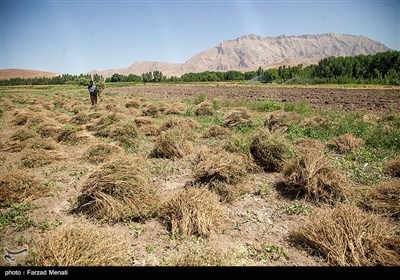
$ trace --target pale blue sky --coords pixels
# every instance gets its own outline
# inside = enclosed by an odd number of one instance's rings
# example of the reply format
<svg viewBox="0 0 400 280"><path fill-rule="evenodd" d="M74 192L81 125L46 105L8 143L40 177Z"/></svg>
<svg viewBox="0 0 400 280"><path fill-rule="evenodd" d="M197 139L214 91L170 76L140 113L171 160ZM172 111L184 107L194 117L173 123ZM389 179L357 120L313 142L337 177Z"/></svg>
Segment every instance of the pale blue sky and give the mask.
<svg viewBox="0 0 400 280"><path fill-rule="evenodd" d="M266 36L318 34L331 32L364 36L383 43L392 49L400 50L400 1L250 1L194 1L128 1L71 1L1 0L0 26L1 30L0 69L15 68L33 69L61 73L79 74L94 70L126 67L137 61L184 62L197 53L213 47L223 40L234 39L243 35L254 34Z"/></svg>

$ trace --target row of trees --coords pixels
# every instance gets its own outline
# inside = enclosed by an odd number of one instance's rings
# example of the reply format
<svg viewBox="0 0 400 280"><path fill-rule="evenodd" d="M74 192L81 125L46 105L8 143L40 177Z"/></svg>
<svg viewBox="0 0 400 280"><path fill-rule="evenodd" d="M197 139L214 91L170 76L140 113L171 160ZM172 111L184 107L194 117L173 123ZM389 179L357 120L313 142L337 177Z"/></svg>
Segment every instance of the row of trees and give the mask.
<svg viewBox="0 0 400 280"><path fill-rule="evenodd" d="M387 84L396 85L400 85L400 51L389 51L372 55L360 55L352 57L330 57L320 60L318 64L305 67L300 64L293 67L280 66L279 68L263 70L260 66L257 71L242 72L233 70L225 72L207 71L199 73L188 73L178 77L173 76L168 78L163 75L161 71L156 71L144 73L140 76L132 74L127 76L119 74L114 74L104 82L143 82L147 83L154 82L210 82L233 81L247 81L254 80L264 82L271 82L293 84L310 84L333 83L343 84L350 83ZM35 85L68 84L87 85L90 79L90 75L82 75L77 76L65 74L64 75L48 78L33 78L29 79L15 78L7 80L0 80L0 85ZM93 78L96 83L104 79L102 76L94 73Z"/></svg>

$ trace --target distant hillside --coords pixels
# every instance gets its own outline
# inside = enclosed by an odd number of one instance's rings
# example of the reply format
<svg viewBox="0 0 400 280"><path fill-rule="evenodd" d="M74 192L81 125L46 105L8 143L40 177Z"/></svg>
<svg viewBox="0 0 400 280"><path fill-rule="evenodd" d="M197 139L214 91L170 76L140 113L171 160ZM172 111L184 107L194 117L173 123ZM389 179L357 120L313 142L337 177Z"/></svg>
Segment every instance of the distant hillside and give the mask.
<svg viewBox="0 0 400 280"><path fill-rule="evenodd" d="M2 69L4 70L0 70L0 80L5 79L18 78L16 77L25 78L46 77L50 78L58 75L59 74L49 72L33 70L23 69Z"/></svg>
<svg viewBox="0 0 400 280"><path fill-rule="evenodd" d="M284 64L289 65L296 65L301 63L304 65L316 64L320 59L330 56L353 56L361 54L365 55L388 51L390 49L383 44L363 36L349 35L343 34L328 33L324 34L293 36L265 37L251 34L239 37L233 40L223 41L214 47L197 54L184 63L180 64L176 64L159 62L147 62L145 61L137 62L126 68L89 72L101 74L106 77L110 77L112 74L117 73L125 75L134 74L139 75L145 72L157 70L162 71L164 75L169 76L174 75L179 76L185 73L192 72L237 70L242 71L249 71L258 69L260 66L265 69L279 66Z"/></svg>

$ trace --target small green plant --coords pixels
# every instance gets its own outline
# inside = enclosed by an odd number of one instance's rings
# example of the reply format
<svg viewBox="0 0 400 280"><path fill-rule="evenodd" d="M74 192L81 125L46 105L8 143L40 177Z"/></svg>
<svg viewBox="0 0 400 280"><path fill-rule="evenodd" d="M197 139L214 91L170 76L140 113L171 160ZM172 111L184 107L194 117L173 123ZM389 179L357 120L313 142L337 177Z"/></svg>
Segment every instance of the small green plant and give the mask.
<svg viewBox="0 0 400 280"><path fill-rule="evenodd" d="M275 260L281 258L279 257L283 257L287 258L288 257L286 251L282 248L278 246L269 243L265 243L263 244L262 245L262 251L263 251L269 255L269 259L271 259Z"/></svg>
<svg viewBox="0 0 400 280"><path fill-rule="evenodd" d="M200 104L200 103L205 101L207 99L207 95L203 93L201 93L197 95L196 96L193 101L193 102L195 105Z"/></svg>
<svg viewBox="0 0 400 280"><path fill-rule="evenodd" d="M22 235L20 236L18 238L17 237L15 241L16 241L18 246L22 246L29 243L27 239L23 236Z"/></svg>
<svg viewBox="0 0 400 280"><path fill-rule="evenodd" d="M308 212L310 209L309 207L301 203L295 203L285 207L285 212L290 215L298 215L302 213Z"/></svg>
<svg viewBox="0 0 400 280"><path fill-rule="evenodd" d="M29 227L34 225L34 222L31 216L28 214L30 210L34 209L33 205L27 204L12 204L10 208L0 215L0 229L4 230L6 226L10 225L16 229L14 230L18 232L24 230Z"/></svg>
<svg viewBox="0 0 400 280"><path fill-rule="evenodd" d="M75 170L71 171L69 175L73 177L77 180L79 181L83 177L88 173L88 169L84 167L83 167L78 170L74 169Z"/></svg>
<svg viewBox="0 0 400 280"><path fill-rule="evenodd" d="M264 198L265 196L269 195L270 191L271 190L270 185L265 184L261 184L259 188L259 190L257 194L261 196L260 197Z"/></svg>
<svg viewBox="0 0 400 280"><path fill-rule="evenodd" d="M48 221L40 223L35 224L35 227L43 231L48 230L52 230L58 227L62 224L62 221L55 219L53 222L49 223Z"/></svg>
<svg viewBox="0 0 400 280"><path fill-rule="evenodd" d="M153 253L155 250L155 246L152 244L150 244L146 246L146 252L149 254Z"/></svg>

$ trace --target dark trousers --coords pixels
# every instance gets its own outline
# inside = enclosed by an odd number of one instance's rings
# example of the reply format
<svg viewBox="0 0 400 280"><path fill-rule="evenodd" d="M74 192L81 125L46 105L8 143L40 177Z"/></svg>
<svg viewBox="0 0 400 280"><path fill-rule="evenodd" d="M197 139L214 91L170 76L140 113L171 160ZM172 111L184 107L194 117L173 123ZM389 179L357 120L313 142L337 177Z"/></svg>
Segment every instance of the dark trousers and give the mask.
<svg viewBox="0 0 400 280"><path fill-rule="evenodd" d="M97 104L97 95L95 95L97 94L93 95L91 93L90 98L92 106Z"/></svg>

